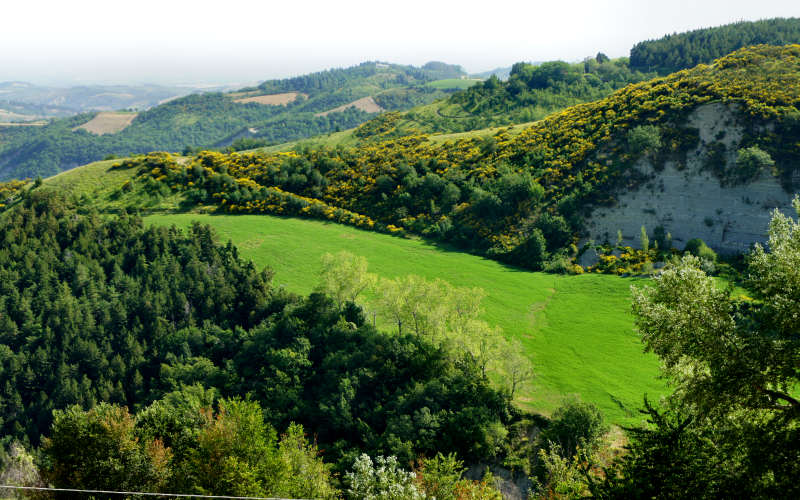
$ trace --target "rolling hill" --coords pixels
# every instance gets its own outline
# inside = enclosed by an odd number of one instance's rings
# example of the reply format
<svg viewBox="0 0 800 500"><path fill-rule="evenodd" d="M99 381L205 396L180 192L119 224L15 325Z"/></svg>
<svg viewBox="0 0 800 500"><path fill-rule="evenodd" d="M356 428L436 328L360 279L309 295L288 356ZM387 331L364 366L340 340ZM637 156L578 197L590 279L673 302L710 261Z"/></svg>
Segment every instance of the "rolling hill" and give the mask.
<svg viewBox="0 0 800 500"><path fill-rule="evenodd" d="M94 111L113 111L123 109L143 110L157 105L169 99L201 91L201 89L189 86L165 86L148 84L136 85L87 85L58 87L37 85L26 82L0 82L0 101L10 102L27 109L27 114L35 118L52 118ZM0 108L6 105L0 103Z"/></svg>
<svg viewBox="0 0 800 500"><path fill-rule="evenodd" d="M625 86L713 61L743 47L760 44L781 45L800 43L800 18L778 18L753 22L744 21L724 26L700 29L637 43L630 51L630 57L611 60L601 52L578 63L558 61L516 64L492 79L492 71L476 75L487 80L481 84L474 85L441 101L413 108L393 118L395 135L417 133L453 133L534 121L573 105L598 100ZM377 117L378 122L386 118Z"/></svg>
<svg viewBox="0 0 800 500"><path fill-rule="evenodd" d="M395 110L433 101L454 90L426 86L430 82L464 75L459 67L433 62L420 68L384 63L368 62L351 68L331 70L289 79L263 82L260 86L229 93L212 92L184 96L143 111L126 127L114 133L99 136L85 129L85 125L96 118L97 113L86 113L52 121L42 127L0 127L0 179L46 176L111 155L126 155L157 150L182 151L196 148L225 147L237 141L261 145L283 142L350 128L364 122L380 109ZM355 100L372 98L377 106L365 110L352 105ZM291 93L295 98L275 100L275 95L285 96Z"/></svg>
<svg viewBox="0 0 800 500"><path fill-rule="evenodd" d="M706 238L716 250L734 254L763 239L771 208L790 210L791 193L797 188L800 127L800 45L782 47L762 46L740 50L713 63L627 87L602 100L573 107L523 128L501 129L493 135L469 134L444 137L412 135L393 138L391 114L386 114L385 129L376 135L388 139L359 141L348 147L299 148L290 152L231 154L204 152L189 161L159 154L123 161L118 168L136 170L140 175L128 190L169 193L184 197L189 205L209 205L230 213L264 213L322 218L389 233L411 233L454 244L468 251L535 270L582 272L574 265L580 252L592 250L608 256L606 260L581 261L584 267L610 272L638 272L648 263L670 258L673 244L681 246L694 237ZM638 245L641 225L660 244L643 252L629 249ZM689 210L679 209L688 193L704 203ZM352 134L374 125L370 121Z"/></svg>
<svg viewBox="0 0 800 500"><path fill-rule="evenodd" d="M159 154L86 166L48 179L45 183L110 213L133 209L147 215L149 223L187 225L195 219L209 224L257 263L281 269L276 282L304 294L312 289L321 254L345 248L367 258L375 271L386 278L411 273L447 280L458 286L477 286L487 290L484 319L502 329L505 336L519 340L537 368L538 378L523 391L523 403L539 411L552 411L560 395L573 392L601 407L615 422L630 423L640 394L661 392L652 358L642 355L627 312L629 279L599 274L563 276L530 272L459 252L448 241L494 258L531 267L538 256L540 268L581 273L582 269L567 261L575 256L574 239L596 211L625 209L625 197L644 189L658 189L658 176L677 171L720 187L710 205L723 208L760 178L772 180L779 190L793 186L800 95L794 82L800 77L800 46L763 46L741 50L708 65L631 86L595 103L580 105L513 132L501 129L493 136L456 137L439 143L425 136L404 137L350 147L265 154L224 154L207 152L186 159ZM729 156L712 156L720 143L729 151L758 147L775 159L772 172L748 171ZM745 220L764 210L762 201L729 216ZM698 223L677 219L672 229L679 242L681 226L699 233ZM628 249L618 262L628 267L643 254ZM648 213L637 207L626 216L640 220L666 214ZM415 233L425 236L428 242L396 236ZM663 247L643 257L655 261ZM602 296L602 314L592 305ZM464 244L484 240L484 248ZM709 158L721 159L723 164L709 163ZM584 318L575 311L592 311Z"/></svg>

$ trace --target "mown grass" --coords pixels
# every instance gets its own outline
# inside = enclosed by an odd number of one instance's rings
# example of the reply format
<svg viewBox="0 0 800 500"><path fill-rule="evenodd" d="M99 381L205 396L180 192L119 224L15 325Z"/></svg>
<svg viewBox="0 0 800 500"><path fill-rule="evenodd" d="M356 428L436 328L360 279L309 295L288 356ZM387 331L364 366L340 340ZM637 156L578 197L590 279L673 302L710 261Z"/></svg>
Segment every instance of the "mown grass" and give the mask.
<svg viewBox="0 0 800 500"><path fill-rule="evenodd" d="M640 281L605 275L565 276L528 272L419 240L404 239L319 221L258 215L158 214L146 217L146 223L186 227L196 220L215 228L222 241L232 240L244 255L259 266L268 266L275 271L274 284L302 294L310 292L316 281L323 253L344 250L367 257L372 271L385 277L415 274L429 278L441 278L457 286L479 287L485 289L484 320L501 328L507 337L519 339L534 365L537 377L522 390L519 402L529 409L549 414L566 397L576 395L599 406L610 421L617 424L629 424L641 420L636 412L644 394L656 399L667 391L663 382L657 379L657 359L643 352L629 310L629 288Z"/></svg>

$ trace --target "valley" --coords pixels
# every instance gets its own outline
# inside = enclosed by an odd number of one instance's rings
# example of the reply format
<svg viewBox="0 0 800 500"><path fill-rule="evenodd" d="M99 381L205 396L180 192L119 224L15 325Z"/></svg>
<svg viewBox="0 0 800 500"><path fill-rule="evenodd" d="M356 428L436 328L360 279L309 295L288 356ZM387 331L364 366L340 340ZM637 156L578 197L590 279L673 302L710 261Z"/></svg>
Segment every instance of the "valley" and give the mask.
<svg viewBox="0 0 800 500"><path fill-rule="evenodd" d="M173 95L171 89L90 88L82 100L159 98L148 106L93 107L60 115L60 93L15 81L0 88L32 101L0 103L0 120L40 115L44 120L0 122L0 487L38 488L35 498L57 498L51 488L208 496L399 500L518 500L664 498L792 498L800 495L800 371L800 195L800 18L774 18L699 29L636 42L623 57L594 50L582 59L488 64L499 68L472 76L461 66L435 61L416 66L374 60L220 91Z"/></svg>

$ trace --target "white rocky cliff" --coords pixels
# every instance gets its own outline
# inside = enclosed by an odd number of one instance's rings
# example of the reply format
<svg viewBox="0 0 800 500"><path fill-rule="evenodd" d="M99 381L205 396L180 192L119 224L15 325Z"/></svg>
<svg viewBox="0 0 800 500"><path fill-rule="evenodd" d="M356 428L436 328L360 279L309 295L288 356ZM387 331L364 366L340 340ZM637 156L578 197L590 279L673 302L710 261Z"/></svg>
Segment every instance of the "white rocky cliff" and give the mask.
<svg viewBox="0 0 800 500"><path fill-rule="evenodd" d="M652 234L654 228L661 226L672 235L673 246L681 249L690 238L701 238L716 251L729 254L745 251L754 243L766 241L766 231L772 212L776 208L787 214L793 214L791 203L793 194L785 191L778 180L771 172L763 171L751 182L741 185L723 187L719 179L702 165L712 142L725 143L728 168L734 163L742 134L734 114L725 104L713 103L698 107L689 118L689 126L699 129L700 141L698 147L688 153L685 168L679 170L674 162L667 162L664 168L658 172L649 161L641 160L635 166L643 172L652 175L652 180L636 190L619 195L617 206L597 209L587 223L588 237L597 243L616 242L618 230L622 230L623 244L638 247L642 225Z"/></svg>

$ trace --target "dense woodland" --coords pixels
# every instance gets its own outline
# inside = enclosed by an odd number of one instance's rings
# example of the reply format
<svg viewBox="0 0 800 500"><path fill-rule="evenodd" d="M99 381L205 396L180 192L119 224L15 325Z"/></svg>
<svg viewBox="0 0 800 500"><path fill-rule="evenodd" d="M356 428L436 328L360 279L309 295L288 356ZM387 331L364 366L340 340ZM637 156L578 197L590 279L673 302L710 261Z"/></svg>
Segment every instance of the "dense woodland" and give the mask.
<svg viewBox="0 0 800 500"><path fill-rule="evenodd" d="M337 460L358 451L382 452L410 459L439 450L474 459L482 456L490 445L483 427L511 422L514 413L505 395L491 389L479 369L418 337L381 335L368 325L357 307L340 308L326 296L295 297L270 287L268 271L259 272L239 258L234 247L217 245L207 228L195 227L189 235L167 228L144 229L138 219L128 216L106 222L96 214L79 215L50 196L38 195L25 200L24 206L8 214L2 228L2 345L2 433L37 443L52 423L52 410L78 404L88 408L101 401L137 408L186 385L201 384L228 396L251 394L272 411L268 421L283 429L292 421L311 425L321 441L329 445L329 457ZM429 415L428 420L406 419L420 410ZM452 408L456 400L468 406Z"/></svg>
<svg viewBox="0 0 800 500"><path fill-rule="evenodd" d="M647 425L625 429L629 439L621 456L611 452L600 438L607 429L595 407L570 401L547 419L518 412L505 391L493 388L472 355L453 344L436 343L424 333L381 333L366 321L362 310L344 295L298 297L271 287L269 271L258 271L238 257L236 247L217 243L209 229L195 224L188 233L165 227L144 228L137 218L127 215L107 219L85 208L79 212L60 197L37 186L1 217L0 273L3 277L0 350L4 452L0 456L0 474L9 482L70 487L227 494L365 498L400 491L399 498L500 498L490 475L479 481L463 479L464 463L498 463L529 477L533 498L579 498L589 494L599 498L702 497L784 498L797 496L799 403L792 393L800 379L795 362L800 346L796 335L800 285L793 271L800 252L800 223L777 212L770 226L768 250L757 247L748 259L745 285L752 297L734 296L702 271L700 259L690 256L663 271L652 283L634 287L633 311L646 349L658 355L675 392L657 407L644 400Z"/></svg>
<svg viewBox="0 0 800 500"><path fill-rule="evenodd" d="M533 121L570 106L600 99L631 83L636 83L654 77L656 73L645 73L630 70L626 58L612 60L600 53L595 57L573 64L560 61L548 62L538 65L518 63L512 67L509 78L504 82L493 76L432 106L410 110L402 116L406 122L400 125L401 129L428 132L458 132Z"/></svg>
<svg viewBox="0 0 800 500"><path fill-rule="evenodd" d="M668 35L660 39L640 42L630 50L630 67L640 71L656 71L665 74L693 67L699 64L707 64L740 48L759 44L778 45L795 44L800 43L800 18L778 18L752 22L744 21L722 26L695 30L683 33Z"/></svg>
<svg viewBox="0 0 800 500"><path fill-rule="evenodd" d="M302 298L272 287L269 273L241 260L234 246L217 244L209 228L196 225L188 233L165 227L144 228L139 218L127 215L108 219L90 210L80 210L54 193L36 187L3 216L0 232L0 274L3 278L0 307L0 421L4 443L15 441L43 450L45 479L57 485L97 488L146 488L216 492L277 492L264 482L275 475L263 461L281 452L283 439L302 444L306 461L327 463L317 467L327 485L331 469L339 474L350 469L360 455L393 457L401 465L440 454L471 463L502 463L524 475L537 472L536 448L542 443L528 439L531 428L547 426L547 418L523 414L511 404L510 391L490 384L482 358L456 342L437 340L430 330L416 328L384 333L376 330L349 296L334 292L344 279L333 279L334 288ZM602 431L601 416L589 405L568 403L565 421L586 416L595 422L588 432L553 427L551 439L570 444L582 436L593 446ZM201 469L205 454L240 460L212 465L221 469L207 477ZM247 467L252 467L252 481L237 489L228 472L248 477ZM221 444L224 435L244 442ZM289 431L279 442L274 429ZM258 445L273 450L260 457ZM315 437L311 445L303 429ZM223 446L216 454L208 446Z"/></svg>

